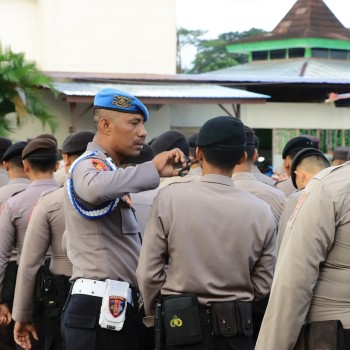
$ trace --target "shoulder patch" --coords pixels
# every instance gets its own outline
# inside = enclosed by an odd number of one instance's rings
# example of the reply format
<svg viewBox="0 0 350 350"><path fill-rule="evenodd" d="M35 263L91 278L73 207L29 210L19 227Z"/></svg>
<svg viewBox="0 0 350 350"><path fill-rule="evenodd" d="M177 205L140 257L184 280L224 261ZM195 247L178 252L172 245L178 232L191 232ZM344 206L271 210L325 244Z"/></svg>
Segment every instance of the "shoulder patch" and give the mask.
<svg viewBox="0 0 350 350"><path fill-rule="evenodd" d="M292 214L287 223L288 228L289 227L292 227L294 223L296 217L303 203L307 197L309 193L308 191L304 189L299 198Z"/></svg>
<svg viewBox="0 0 350 350"><path fill-rule="evenodd" d="M98 171L100 172L103 171L108 171L108 167L102 160L96 159L92 159L91 162L92 166Z"/></svg>

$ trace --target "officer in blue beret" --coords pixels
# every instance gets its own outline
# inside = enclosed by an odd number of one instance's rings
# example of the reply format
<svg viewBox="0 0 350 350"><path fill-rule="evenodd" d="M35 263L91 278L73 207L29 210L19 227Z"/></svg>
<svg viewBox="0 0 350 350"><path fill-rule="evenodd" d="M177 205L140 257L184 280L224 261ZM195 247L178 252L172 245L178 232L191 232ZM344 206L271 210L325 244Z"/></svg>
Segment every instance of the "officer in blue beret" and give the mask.
<svg viewBox="0 0 350 350"><path fill-rule="evenodd" d="M143 341L144 327L142 323L143 310L140 296L137 289L136 271L141 245L140 232L128 194L153 189L159 185L160 176L173 176L177 174L174 165L179 162L185 165L185 155L178 149L160 153L150 161L131 167L124 168L118 167L125 157L138 157L143 147L147 133L144 125L149 119L148 110L141 101L127 92L105 87L97 93L94 100L94 120L97 130L92 142L88 144L86 152L71 165L65 187L65 207L67 254L73 265L72 289L62 317L62 332L66 350L99 350L115 348L128 350L147 349Z"/></svg>

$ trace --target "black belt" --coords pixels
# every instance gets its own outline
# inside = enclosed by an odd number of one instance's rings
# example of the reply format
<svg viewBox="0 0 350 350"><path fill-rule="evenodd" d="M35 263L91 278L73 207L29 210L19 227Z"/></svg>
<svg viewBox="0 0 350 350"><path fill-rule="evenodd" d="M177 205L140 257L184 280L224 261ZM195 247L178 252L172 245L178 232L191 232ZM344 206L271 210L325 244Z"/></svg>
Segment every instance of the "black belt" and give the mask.
<svg viewBox="0 0 350 350"><path fill-rule="evenodd" d="M207 307L199 305L198 312L199 312L199 316L200 324L204 326L207 326L211 324L211 311L210 307Z"/></svg>

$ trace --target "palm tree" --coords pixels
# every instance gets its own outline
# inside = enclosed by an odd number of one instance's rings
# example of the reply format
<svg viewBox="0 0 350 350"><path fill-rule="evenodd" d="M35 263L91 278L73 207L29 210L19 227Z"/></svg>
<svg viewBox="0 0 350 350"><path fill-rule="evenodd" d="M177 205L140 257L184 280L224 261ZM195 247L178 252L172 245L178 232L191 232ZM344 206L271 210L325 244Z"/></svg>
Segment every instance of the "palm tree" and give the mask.
<svg viewBox="0 0 350 350"><path fill-rule="evenodd" d="M55 94L51 79L40 72L35 63L26 61L24 53L13 53L10 48L3 49L0 43L0 135L5 136L11 131L11 125L6 118L7 113L16 112L17 118L17 125L20 126L23 119L32 116L38 118L44 127L47 123L53 133L58 125L58 121L54 116L50 114L45 106L42 102L39 92L39 87L49 87Z"/></svg>

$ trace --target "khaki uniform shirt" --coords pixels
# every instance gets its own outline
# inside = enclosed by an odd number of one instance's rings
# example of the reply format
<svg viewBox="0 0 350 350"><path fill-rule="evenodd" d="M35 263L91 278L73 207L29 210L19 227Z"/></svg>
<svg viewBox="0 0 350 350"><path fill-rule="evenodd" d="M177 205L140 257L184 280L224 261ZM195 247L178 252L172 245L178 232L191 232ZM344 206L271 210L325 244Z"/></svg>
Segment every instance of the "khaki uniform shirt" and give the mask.
<svg viewBox="0 0 350 350"><path fill-rule="evenodd" d="M132 206L135 210L135 214L140 231L142 237L143 236L146 224L154 199L160 189L158 188L152 190L135 193L130 194L132 202Z"/></svg>
<svg viewBox="0 0 350 350"><path fill-rule="evenodd" d="M256 178L260 181L269 185L270 185L274 186L276 183L277 182L270 177L260 172L260 171L257 166L253 165L252 164L251 171Z"/></svg>
<svg viewBox="0 0 350 350"><path fill-rule="evenodd" d="M136 286L136 270L141 244L137 223L132 211L129 206L120 200L116 208L106 216L96 219L87 218L83 216L75 209L70 200L66 188L65 193L64 205L66 224L66 241L68 257L73 265L73 273L72 280L79 278L87 278L100 280L111 279L117 280L121 279ZM128 193L140 192L158 187L159 183L159 175L153 163L147 162L133 167L119 168L115 171L109 171L107 166L105 150L95 143L88 143L87 152L98 151L96 157L86 159L79 162L72 175L74 191L77 201L91 210L103 207L112 200L123 196Z"/></svg>
<svg viewBox="0 0 350 350"><path fill-rule="evenodd" d="M277 243L277 252L279 251L284 235L287 225L288 222L294 211L296 205L303 190L296 190L296 191L291 194L291 195L287 197L287 200L281 215L278 226Z"/></svg>
<svg viewBox="0 0 350 350"><path fill-rule="evenodd" d="M161 189L173 183L181 182L198 181L202 175L202 171L201 167L196 167L198 168L191 168L188 174L182 177L180 176L161 178L160 181L159 189Z"/></svg>
<svg viewBox="0 0 350 350"><path fill-rule="evenodd" d="M201 304L209 305L214 302L227 301L239 299L247 301L264 297L269 293L275 262L275 221L268 205L254 196L235 187L231 178L218 175L204 175L198 182L174 183L161 190L154 201L146 228L137 273L139 287L144 299L146 316L154 316L155 299L160 291L163 296L191 291L196 293ZM168 264L167 274L163 268Z"/></svg>
<svg viewBox="0 0 350 350"><path fill-rule="evenodd" d="M6 268L8 264L13 247L17 247L17 264L19 264L21 256L21 252L25 235L29 220L33 209L43 192L59 187L56 181L52 179L46 179L44 180L36 180L31 183L27 189L8 199L3 206L0 216L0 292L1 290Z"/></svg>
<svg viewBox="0 0 350 350"><path fill-rule="evenodd" d="M1 187L0 188L0 205L4 203L4 202L15 194L24 190L30 185L30 180L27 178L16 178L11 180L10 180L8 184Z"/></svg>
<svg viewBox="0 0 350 350"><path fill-rule="evenodd" d="M0 187L7 185L9 181L8 175L6 170L4 169L0 169Z"/></svg>
<svg viewBox="0 0 350 350"><path fill-rule="evenodd" d="M254 195L270 205L271 210L275 218L276 225L278 225L281 213L285 204L286 199L285 195L281 191L274 187L261 182L257 180L253 174L248 172L237 172L239 173L234 173L232 177L237 188L244 190Z"/></svg>
<svg viewBox="0 0 350 350"><path fill-rule="evenodd" d="M0 207L11 197L15 194L21 192L27 188L28 188L30 184L30 180L27 178L17 178L10 180L8 184L1 187L0 188ZM16 248L14 248L11 255L10 260L11 261L16 261L17 259L17 252Z"/></svg>
<svg viewBox="0 0 350 350"><path fill-rule="evenodd" d="M269 302L261 328L256 348L258 350L270 350L293 349L298 337L302 325L305 321L340 320L345 328L350 328L350 222L350 190L349 186L350 170L350 162L341 166L326 169L317 174L308 184L301 195L292 219L288 222L277 263L275 275Z"/></svg>
<svg viewBox="0 0 350 350"><path fill-rule="evenodd" d="M285 195L287 197L295 191L296 191L296 189L293 184L290 176L288 179L277 182L276 182L275 186L282 191Z"/></svg>
<svg viewBox="0 0 350 350"><path fill-rule="evenodd" d="M33 308L32 301L34 296L35 280L38 271L45 258L47 251L51 246L51 255L50 270L53 274L71 276L72 274L72 265L62 250L61 246L63 233L65 229L64 212L63 207L64 187L42 196L32 213L26 233L23 246L21 260L19 267L17 276L14 302L12 315L15 320L21 322L26 322L31 320Z"/></svg>

